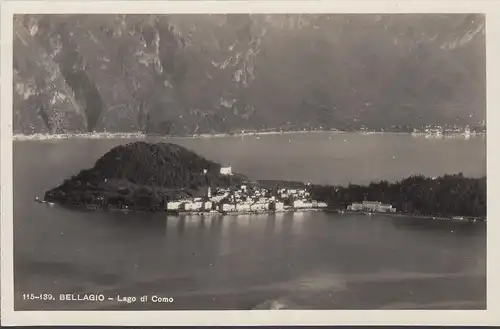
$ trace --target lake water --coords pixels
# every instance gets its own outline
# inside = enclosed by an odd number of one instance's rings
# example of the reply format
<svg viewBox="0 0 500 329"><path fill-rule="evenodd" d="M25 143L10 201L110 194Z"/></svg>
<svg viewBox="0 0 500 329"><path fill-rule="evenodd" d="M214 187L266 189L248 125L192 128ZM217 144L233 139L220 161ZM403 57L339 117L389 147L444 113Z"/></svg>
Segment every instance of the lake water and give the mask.
<svg viewBox="0 0 500 329"><path fill-rule="evenodd" d="M14 141L14 237L16 309L243 309L281 307L304 309L484 309L486 304L486 225L379 216L341 215L320 212L271 215L196 217L167 217L163 214L131 214L75 211L33 203L33 199L82 169L91 167L97 159L116 145L130 142L126 140L61 140L57 141ZM412 174L432 176L461 172L465 175L477 177L486 174L486 150L484 137L447 139L431 139L391 134L373 135L317 133L263 136L173 140L215 161L233 166L233 171L244 173L253 179L285 179L330 184L366 183L378 179L397 180ZM102 303L58 301L28 301L22 299L22 293L51 293L57 298L64 293L100 293L116 299ZM173 303L125 303L116 301L117 294L124 296L154 295L173 298Z"/></svg>

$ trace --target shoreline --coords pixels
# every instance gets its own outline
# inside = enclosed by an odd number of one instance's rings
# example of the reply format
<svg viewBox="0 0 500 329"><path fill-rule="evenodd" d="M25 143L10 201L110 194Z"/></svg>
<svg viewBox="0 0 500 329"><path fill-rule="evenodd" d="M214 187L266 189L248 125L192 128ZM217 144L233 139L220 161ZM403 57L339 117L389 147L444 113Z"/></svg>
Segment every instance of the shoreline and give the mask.
<svg viewBox="0 0 500 329"><path fill-rule="evenodd" d="M329 208L322 207L308 208L292 208L280 210L255 210L233 211L207 210L195 210L191 211L179 210L171 210L150 208L136 209L115 207L105 206L106 207L91 204L85 205L80 205L66 204L57 202L47 201L41 198L35 197L35 203L44 204L51 207L56 206L72 210L89 211L87 212L98 211L120 212L127 213L161 213L174 216L189 215L234 215L257 214L287 213L294 212L324 211Z"/></svg>
<svg viewBox="0 0 500 329"><path fill-rule="evenodd" d="M362 214L369 216L379 216L402 217L408 217L420 219L436 220L443 221L469 222L478 223L486 223L487 221L485 217L484 221L477 217L472 218L469 216L459 216L461 215L450 217L446 217L426 215L422 215L402 213L378 212L367 213L360 211L359 212L355 211L349 211L341 209L333 209L325 211L331 212L335 212L343 215L344 214L350 215L355 214L361 215ZM452 218L457 217L459 218Z"/></svg>
<svg viewBox="0 0 500 329"><path fill-rule="evenodd" d="M486 133L476 133L468 135L461 133L447 133L439 135L424 133L396 132L351 131L331 130L308 130L304 131L272 131L232 133L206 134L179 136L153 135L148 135L141 133L109 133L105 132L93 133L50 134L40 134L40 133L28 135L24 134L12 134L13 141L56 140L81 139L135 139L142 140L152 138L173 140L184 139L207 139L233 137L256 137L272 135L306 134L317 133L345 134L368 135L409 135L413 137L429 137L436 138L459 137L468 138L473 137L486 136Z"/></svg>
<svg viewBox="0 0 500 329"><path fill-rule="evenodd" d="M68 205L37 199L34 201L40 204L46 204L52 207L56 205L68 209L86 211L104 211L130 213L162 213L168 216L228 216L251 215L276 214L312 212L321 212L334 213L340 215L353 215L382 216L412 218L433 220L448 221L476 223L487 223L486 218L482 220L476 217L473 219L466 216L454 216L462 219L436 216L399 213L377 212L367 213L360 211L348 211L344 209L326 208L298 208L278 210L234 211L221 211L217 210L205 211L177 211L167 210L145 209L135 209L111 207L101 207L93 205L82 206Z"/></svg>

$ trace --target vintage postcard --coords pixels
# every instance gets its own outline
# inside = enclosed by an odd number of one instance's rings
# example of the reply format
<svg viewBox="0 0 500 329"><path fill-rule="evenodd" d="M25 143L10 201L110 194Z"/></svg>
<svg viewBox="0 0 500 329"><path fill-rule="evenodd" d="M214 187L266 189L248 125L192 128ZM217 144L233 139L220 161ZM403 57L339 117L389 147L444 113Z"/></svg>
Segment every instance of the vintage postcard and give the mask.
<svg viewBox="0 0 500 329"><path fill-rule="evenodd" d="M3 1L2 6L1 208L2 256L2 325L273 325L365 324L499 325L498 249L498 174L497 130L499 97L500 17L497 1L107 1Z"/></svg>

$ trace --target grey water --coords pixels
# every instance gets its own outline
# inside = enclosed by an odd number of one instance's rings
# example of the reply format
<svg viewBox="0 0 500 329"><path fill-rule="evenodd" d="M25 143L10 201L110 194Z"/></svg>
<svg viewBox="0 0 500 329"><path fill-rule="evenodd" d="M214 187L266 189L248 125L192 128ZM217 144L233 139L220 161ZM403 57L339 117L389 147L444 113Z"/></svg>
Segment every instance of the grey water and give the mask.
<svg viewBox="0 0 500 329"><path fill-rule="evenodd" d="M95 140L74 139L70 140L14 141L14 246L15 310L166 309L192 309L207 310L277 308L310 309L486 309L486 225L381 216L341 215L320 212L271 215L193 217L168 217L163 214L76 211L34 203L33 199L80 170L91 167L96 160L113 147L131 141L115 139ZM178 143L216 162L232 165L234 171L243 173L253 179L282 179L329 184L365 183L382 179L394 181L413 174L432 176L462 172L466 176L477 177L486 175L486 137L435 139L394 134L374 135L315 133L311 134L294 134L196 139L171 139L166 141ZM106 302L60 301L60 294L86 294L104 294ZM150 296L147 303L128 303L117 301L116 296ZM54 300L28 300L22 294L53 294ZM171 303L151 303L152 295L171 298Z"/></svg>

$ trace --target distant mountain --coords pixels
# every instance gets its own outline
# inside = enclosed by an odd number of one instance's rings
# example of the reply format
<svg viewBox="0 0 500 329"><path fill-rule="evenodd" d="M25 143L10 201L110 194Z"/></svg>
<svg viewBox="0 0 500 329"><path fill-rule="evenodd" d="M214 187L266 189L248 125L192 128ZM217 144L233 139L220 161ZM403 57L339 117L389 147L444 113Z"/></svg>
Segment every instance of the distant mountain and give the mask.
<svg viewBox="0 0 500 329"><path fill-rule="evenodd" d="M485 44L483 15L439 14L413 15L17 15L14 20L14 132L19 133L57 133L98 131L173 134L211 133L255 129L305 127L325 127L348 128L363 125L370 127L413 124L474 124L485 119Z"/></svg>

